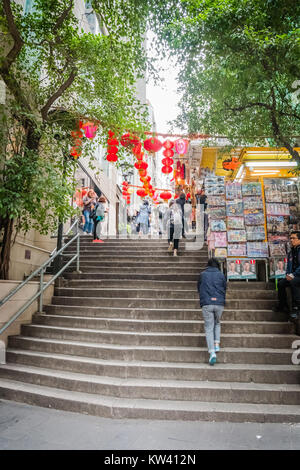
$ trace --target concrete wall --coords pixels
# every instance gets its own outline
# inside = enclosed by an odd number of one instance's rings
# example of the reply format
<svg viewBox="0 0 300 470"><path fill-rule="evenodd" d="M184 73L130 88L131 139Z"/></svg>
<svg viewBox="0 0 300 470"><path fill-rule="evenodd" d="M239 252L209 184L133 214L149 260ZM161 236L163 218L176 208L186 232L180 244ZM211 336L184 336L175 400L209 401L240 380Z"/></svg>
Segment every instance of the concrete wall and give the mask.
<svg viewBox="0 0 300 470"><path fill-rule="evenodd" d="M29 281L29 283L25 286L0 308L0 329L25 303L39 290L39 282L33 281ZM31 324L32 316L38 309L38 299L22 313L18 319L17 318L11 326L0 335L0 341L4 341L7 346L7 336L20 334L20 330L21 324ZM12 290L18 286L19 282L7 280L9 281L0 281L0 286L1 298L5 297ZM51 285L45 290L43 298L44 304L50 304L52 298L55 286ZM50 280L51 276L44 276L44 282Z"/></svg>

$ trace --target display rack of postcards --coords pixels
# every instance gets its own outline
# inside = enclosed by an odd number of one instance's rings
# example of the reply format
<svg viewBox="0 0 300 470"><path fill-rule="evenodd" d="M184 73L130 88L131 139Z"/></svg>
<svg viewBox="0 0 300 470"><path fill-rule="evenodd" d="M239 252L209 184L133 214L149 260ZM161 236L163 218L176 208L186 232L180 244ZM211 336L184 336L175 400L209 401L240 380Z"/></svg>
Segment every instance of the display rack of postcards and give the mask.
<svg viewBox="0 0 300 470"><path fill-rule="evenodd" d="M269 249L269 254L270 258L281 257L285 258L287 250L287 244L290 230L298 228L299 214L299 209L298 190L296 185L292 180L270 179L265 179L264 183L266 207L267 226ZM270 273L271 271L271 259L270 261Z"/></svg>
<svg viewBox="0 0 300 470"><path fill-rule="evenodd" d="M205 193L207 197L207 210L209 221L209 226L207 238L208 240L208 248L210 253L219 258L227 258L227 240L226 213L225 190L225 182L224 177L207 177L205 180Z"/></svg>
<svg viewBox="0 0 300 470"><path fill-rule="evenodd" d="M260 257L260 253L263 253L264 245L257 245L264 241L266 237L264 224L265 220L262 196L261 183L250 182L242 184L242 190L244 210L244 215L247 243L247 257L253 257L252 243L255 243L257 248L255 256Z"/></svg>
<svg viewBox="0 0 300 470"><path fill-rule="evenodd" d="M228 257L237 256L246 256L246 233L243 208L242 187L240 183L234 183L226 182L226 216L227 234L228 242L227 253Z"/></svg>

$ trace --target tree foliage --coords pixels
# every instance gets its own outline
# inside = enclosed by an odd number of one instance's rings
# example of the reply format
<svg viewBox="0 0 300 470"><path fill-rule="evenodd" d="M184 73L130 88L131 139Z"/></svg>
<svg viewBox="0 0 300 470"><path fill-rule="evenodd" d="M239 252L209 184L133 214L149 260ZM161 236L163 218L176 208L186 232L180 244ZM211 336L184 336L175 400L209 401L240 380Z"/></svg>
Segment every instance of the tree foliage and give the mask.
<svg viewBox="0 0 300 470"><path fill-rule="evenodd" d="M299 162L299 155L293 148L300 133L300 104L295 87L300 77L300 5L297 0L183 0L180 2L183 12L181 18L174 18L158 36L178 55L181 68L179 81L182 98L180 105L182 111L176 123L191 132L225 135L235 144L260 144L265 141L265 137L270 137L275 145L286 147L294 158Z"/></svg>
<svg viewBox="0 0 300 470"><path fill-rule="evenodd" d="M92 7L100 16L105 34L85 33L79 18L74 15L74 0L35 0L31 11L25 13L17 1L3 0L0 5L0 75L7 88L6 105L0 105L1 132L0 151L0 227L3 237L0 258L0 277L7 277L11 230L12 220L17 221L17 228L24 231L33 227L44 233L54 228L56 219L65 220L71 215L70 198L74 189L73 173L76 165L68 156L71 130L75 130L78 119L89 119L100 123L98 135L99 140L106 140L108 128L119 135L129 128L142 133L147 127L147 113L143 105L136 100L135 81L144 74L146 65L144 38L148 2L125 2L115 0L113 4L109 1L92 1ZM92 153L91 146L86 145L84 151Z"/></svg>

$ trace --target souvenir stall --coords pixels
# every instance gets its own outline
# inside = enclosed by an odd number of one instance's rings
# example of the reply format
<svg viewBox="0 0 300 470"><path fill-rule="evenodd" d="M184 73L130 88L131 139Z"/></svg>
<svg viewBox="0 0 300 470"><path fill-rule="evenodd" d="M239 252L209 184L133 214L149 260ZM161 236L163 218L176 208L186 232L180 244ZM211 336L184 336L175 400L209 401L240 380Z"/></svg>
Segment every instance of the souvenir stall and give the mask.
<svg viewBox="0 0 300 470"><path fill-rule="evenodd" d="M261 170L256 170L257 161L246 160L235 172L234 177L226 180L224 176L209 177L205 179L205 188L208 199L208 210L209 222L208 243L209 253L220 260L229 280L254 279L265 280L283 278L285 274L289 244L289 231L294 230L300 230L300 218L299 189L298 178L294 177L288 170L280 167L285 165L283 161L276 167L276 161L259 161ZM290 167L295 163L290 161Z"/></svg>

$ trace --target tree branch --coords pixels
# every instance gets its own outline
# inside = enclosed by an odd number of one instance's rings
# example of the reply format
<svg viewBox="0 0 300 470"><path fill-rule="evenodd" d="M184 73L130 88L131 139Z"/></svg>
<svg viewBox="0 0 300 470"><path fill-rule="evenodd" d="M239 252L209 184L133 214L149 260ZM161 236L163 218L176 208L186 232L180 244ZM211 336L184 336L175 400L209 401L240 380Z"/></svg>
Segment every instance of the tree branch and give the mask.
<svg viewBox="0 0 300 470"><path fill-rule="evenodd" d="M267 109L271 110L271 106L265 103L259 102L249 103L245 105L237 107L233 107L233 108L228 105L228 103L224 102L225 106L230 110L236 112L240 112L245 110L246 109L254 107L263 107Z"/></svg>
<svg viewBox="0 0 300 470"><path fill-rule="evenodd" d="M278 142L283 144L287 149L293 158L297 161L298 165L300 165L300 157L299 153L295 150L288 140L282 135L280 129L276 116L276 98L274 88L273 86L271 89L272 104L270 112L271 122L274 135L274 136Z"/></svg>
<svg viewBox="0 0 300 470"><path fill-rule="evenodd" d="M3 0L3 7L6 17L7 21L8 29L14 41L14 45L4 60L5 65L8 70L20 52L24 43L15 23L13 15L11 8L11 0Z"/></svg>
<svg viewBox="0 0 300 470"><path fill-rule="evenodd" d="M60 30L59 29L62 25L64 21L67 17L71 11L73 7L73 0L71 0L69 5L67 9L63 11L61 15L58 19L54 27L54 31Z"/></svg>
<svg viewBox="0 0 300 470"><path fill-rule="evenodd" d="M41 110L41 114L44 121L47 120L47 115L50 108L55 101L64 93L66 89L70 87L70 86L73 82L75 78L77 73L77 69L74 68L71 72L68 78L59 88L48 100L44 106Z"/></svg>

